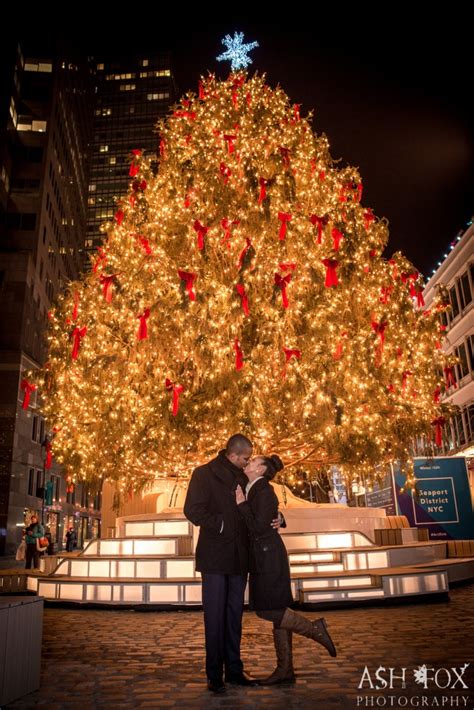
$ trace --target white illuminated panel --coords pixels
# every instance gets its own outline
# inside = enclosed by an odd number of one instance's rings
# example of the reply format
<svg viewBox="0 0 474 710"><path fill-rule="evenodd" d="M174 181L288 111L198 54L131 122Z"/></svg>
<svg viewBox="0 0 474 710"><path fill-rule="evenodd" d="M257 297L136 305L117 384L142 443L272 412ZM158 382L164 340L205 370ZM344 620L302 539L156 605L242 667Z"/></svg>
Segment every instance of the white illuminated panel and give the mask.
<svg viewBox="0 0 474 710"><path fill-rule="evenodd" d="M290 553L289 556L290 562L309 562L330 561L334 559L333 553L321 552L306 552L304 553Z"/></svg>
<svg viewBox="0 0 474 710"><path fill-rule="evenodd" d="M41 582L38 586L38 591L40 595L45 597L49 599L55 599L57 590L56 583Z"/></svg>
<svg viewBox="0 0 474 710"><path fill-rule="evenodd" d="M315 602L329 600L337 600L355 598L366 598L383 597L384 593L383 590L377 589L368 589L366 590L362 590L357 592L348 590L344 591L335 590L328 592L322 592L318 591L313 593L309 592L304 592L304 602Z"/></svg>
<svg viewBox="0 0 474 710"><path fill-rule="evenodd" d="M160 603L171 603L180 601L179 589L179 585L156 585L150 584L149 589L149 598L150 602Z"/></svg>
<svg viewBox="0 0 474 710"><path fill-rule="evenodd" d="M190 524L188 521L175 520L171 521L160 521L154 523L154 535L159 536L188 535L192 534L190 528Z"/></svg>
<svg viewBox="0 0 474 710"><path fill-rule="evenodd" d="M142 585L123 585L123 602L144 602L143 593L143 589Z"/></svg>
<svg viewBox="0 0 474 710"><path fill-rule="evenodd" d="M142 536L153 536L153 523L154 522L150 521L142 522L125 522L125 537Z"/></svg>
<svg viewBox="0 0 474 710"><path fill-rule="evenodd" d="M38 578L29 576L27 578L27 590L37 592L38 586ZM54 589L54 585L50 585L53 587Z"/></svg>
<svg viewBox="0 0 474 710"><path fill-rule="evenodd" d="M349 533L339 533L317 534L317 542L316 546L319 548L350 548L354 546L353 533L347 532Z"/></svg>
<svg viewBox="0 0 474 710"><path fill-rule="evenodd" d="M78 601L82 600L83 594L83 584L58 584L59 590L59 594L57 598L64 600L69 600Z"/></svg>
<svg viewBox="0 0 474 710"><path fill-rule="evenodd" d="M193 585L187 585L185 589L186 602L189 603L202 604L202 590L201 585L195 584Z"/></svg>
<svg viewBox="0 0 474 710"><path fill-rule="evenodd" d="M448 589L444 573L435 573L433 574L413 575L405 576L399 575L384 579L384 584L387 595L394 596L409 594L420 594L444 591Z"/></svg>
<svg viewBox="0 0 474 710"><path fill-rule="evenodd" d="M171 578L176 577L183 578L194 578L194 560L168 560L166 563L166 576Z"/></svg>
<svg viewBox="0 0 474 710"><path fill-rule="evenodd" d="M172 540L135 540L134 551L134 555L174 555L178 553L177 545L177 541L170 539Z"/></svg>
<svg viewBox="0 0 474 710"><path fill-rule="evenodd" d="M302 589L319 587L324 588L331 586L343 587L346 586L372 586L372 580L370 576L366 577L362 576L362 577L356 576L358 577L340 577L320 579L316 578L300 579L300 585Z"/></svg>
<svg viewBox="0 0 474 710"><path fill-rule="evenodd" d="M89 572L89 561L83 559L77 558L79 559L72 559L70 562L70 576L75 576L86 577L91 576ZM96 574L95 576L101 576ZM107 577L108 575L102 575Z"/></svg>
<svg viewBox="0 0 474 710"><path fill-rule="evenodd" d="M350 570L382 568L386 568L389 567L389 559L388 552L380 551L376 552L364 552L344 553L344 565L345 569Z"/></svg>
<svg viewBox="0 0 474 710"><path fill-rule="evenodd" d="M160 560L138 560L136 564L136 572L137 578L151 578L155 579L160 577Z"/></svg>
<svg viewBox="0 0 474 710"><path fill-rule="evenodd" d="M89 601L104 601L102 602L112 601L112 585L88 584L86 590L86 599ZM61 597L65 598L63 594L63 590L61 590Z"/></svg>

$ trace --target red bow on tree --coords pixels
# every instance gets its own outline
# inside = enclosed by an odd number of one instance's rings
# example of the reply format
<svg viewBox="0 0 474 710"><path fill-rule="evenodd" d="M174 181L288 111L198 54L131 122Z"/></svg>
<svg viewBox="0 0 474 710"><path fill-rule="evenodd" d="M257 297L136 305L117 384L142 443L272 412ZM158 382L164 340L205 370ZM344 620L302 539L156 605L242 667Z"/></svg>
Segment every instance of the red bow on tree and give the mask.
<svg viewBox="0 0 474 710"><path fill-rule="evenodd" d="M152 253L152 249L149 243L148 239L141 235L135 235L137 240L139 241L144 250L147 255L151 255Z"/></svg>
<svg viewBox="0 0 474 710"><path fill-rule="evenodd" d="M85 326L81 328L75 327L72 333L73 341L72 359L77 359L80 347L81 340L85 335L87 331L87 327Z"/></svg>
<svg viewBox="0 0 474 710"><path fill-rule="evenodd" d="M114 280L118 274L107 275L101 274L100 277L100 281L103 287L103 294L105 298L106 302L111 303L112 301L112 288Z"/></svg>
<svg viewBox="0 0 474 710"><path fill-rule="evenodd" d="M22 409L27 410L29 405L31 393L37 389L37 385L30 384L26 378L21 380L20 389L24 391L24 399L22 405Z"/></svg>
<svg viewBox="0 0 474 710"><path fill-rule="evenodd" d="M317 243L321 245L322 232L323 228L328 224L329 219L327 215L320 217L314 214L312 214L309 219L313 225L317 225Z"/></svg>
<svg viewBox="0 0 474 710"><path fill-rule="evenodd" d="M445 366L443 369L446 379L446 388L448 388L452 385L455 388L457 388L457 384L454 377L453 371L453 367L451 366Z"/></svg>
<svg viewBox="0 0 474 710"><path fill-rule="evenodd" d="M188 272L180 270L178 270L178 274L180 278L185 284L185 289L188 294L190 301L196 301L196 295L193 289L195 280L198 274L192 272Z"/></svg>
<svg viewBox="0 0 474 710"><path fill-rule="evenodd" d="M282 371L282 378L286 378L287 370L287 366L292 357L298 360L301 358L301 351L297 349L293 349L283 348L283 351L285 355L285 363L284 367Z"/></svg>
<svg viewBox="0 0 474 710"><path fill-rule="evenodd" d="M241 300L241 305L246 316L249 316L249 311L248 298L245 290L245 286L242 284L236 284L236 289L240 296Z"/></svg>
<svg viewBox="0 0 474 710"><path fill-rule="evenodd" d="M258 202L258 204L260 204L265 200L266 196L266 188L269 182L270 181L262 177L260 177L259 180L260 188L260 192Z"/></svg>
<svg viewBox="0 0 474 710"><path fill-rule="evenodd" d="M101 264L104 266L107 261L107 255L105 251L104 251L102 247L98 247L97 251L99 255L95 263L94 262L93 272L96 273L98 269Z"/></svg>
<svg viewBox="0 0 474 710"><path fill-rule="evenodd" d="M221 225L224 230L224 236L220 243L225 243L228 249L230 249L231 228L240 224L240 220L234 220L232 221L226 218L221 220Z"/></svg>
<svg viewBox="0 0 474 710"><path fill-rule="evenodd" d="M334 227L332 230L332 236L334 243L334 250L337 251L339 250L340 242L342 238L343 240L343 235L338 229Z"/></svg>
<svg viewBox="0 0 474 710"><path fill-rule="evenodd" d="M179 395L184 391L184 387L178 384L174 384L169 378L166 378L165 385L168 390L173 392L172 409L172 415L175 416L177 415L179 408Z"/></svg>
<svg viewBox="0 0 474 710"><path fill-rule="evenodd" d="M279 212L278 214L278 218L282 223L280 227L279 234L279 240L284 240L286 236L287 226L288 222L290 222L293 216L289 213Z"/></svg>
<svg viewBox="0 0 474 710"><path fill-rule="evenodd" d="M115 219L119 227L122 223L124 218L124 214L123 210L119 209L115 214Z"/></svg>
<svg viewBox="0 0 474 710"><path fill-rule="evenodd" d="M334 287L338 285L338 279L336 270L339 264L338 260L325 258L321 260L326 268L326 272L325 287Z"/></svg>
<svg viewBox="0 0 474 710"><path fill-rule="evenodd" d="M142 340L148 338L147 327L147 320L150 315L150 308L146 308L143 314L137 316L140 320L139 328L137 335L138 340Z"/></svg>
<svg viewBox="0 0 474 710"><path fill-rule="evenodd" d="M283 306L286 310L289 305L286 288L291 280L293 274L289 273L284 277L277 273L276 272L274 278L276 286L282 290L282 296Z"/></svg>
<svg viewBox="0 0 474 710"><path fill-rule="evenodd" d="M243 355L240 344L240 343L237 337L234 341L235 361L235 367L237 371L240 371L243 367L244 363L243 359Z"/></svg>
<svg viewBox="0 0 474 710"><path fill-rule="evenodd" d="M232 174L232 170L222 162L221 162L220 166L220 170L221 174L224 179L224 184L228 185L227 184Z"/></svg>
<svg viewBox="0 0 474 710"><path fill-rule="evenodd" d="M431 424L435 426L435 441L437 446L440 447L442 446L442 428L446 422L445 417L441 416L431 421Z"/></svg>
<svg viewBox="0 0 474 710"><path fill-rule="evenodd" d="M228 150L228 154L232 154L235 150L234 142L237 138L237 136L235 135L230 135L224 134L224 139L227 143Z"/></svg>
<svg viewBox="0 0 474 710"><path fill-rule="evenodd" d="M194 224L193 226L198 235L198 249L204 249L204 238L209 230L209 228L202 225L199 220L195 220Z"/></svg>
<svg viewBox="0 0 474 710"><path fill-rule="evenodd" d="M365 210L364 215L365 225L365 229L368 230L370 226L375 220L375 216L372 211L373 210L369 208Z"/></svg>

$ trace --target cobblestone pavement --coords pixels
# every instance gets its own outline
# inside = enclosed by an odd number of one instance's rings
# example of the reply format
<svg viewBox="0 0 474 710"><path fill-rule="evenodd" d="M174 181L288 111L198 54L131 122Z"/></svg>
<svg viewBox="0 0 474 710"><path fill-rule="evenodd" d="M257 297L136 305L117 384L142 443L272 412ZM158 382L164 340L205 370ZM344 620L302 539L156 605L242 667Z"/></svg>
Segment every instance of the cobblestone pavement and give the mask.
<svg viewBox="0 0 474 710"><path fill-rule="evenodd" d="M11 708L30 708L39 705L49 709L126 708L250 708L340 710L368 707L474 707L474 583L451 589L449 601L326 610L322 612L304 612L312 618L325 617L338 651L337 658L330 657L322 647L300 636L294 636L294 658L297 680L295 686L244 688L229 686L225 695L214 696L205 687L203 615L201 611L144 612L112 610L45 608L41 689L6 707ZM262 678L274 668L274 656L270 624L257 618L254 613L245 612L242 654L246 670ZM378 682L374 675L379 666L395 668L393 689L370 689L368 680L358 689L366 665L374 685ZM429 679L436 675L438 686L430 679L427 688L415 682L413 670L424 664L431 668ZM402 666L406 668L406 688L401 687ZM459 681L460 669L466 663L470 663ZM388 679L387 671L381 677Z"/></svg>

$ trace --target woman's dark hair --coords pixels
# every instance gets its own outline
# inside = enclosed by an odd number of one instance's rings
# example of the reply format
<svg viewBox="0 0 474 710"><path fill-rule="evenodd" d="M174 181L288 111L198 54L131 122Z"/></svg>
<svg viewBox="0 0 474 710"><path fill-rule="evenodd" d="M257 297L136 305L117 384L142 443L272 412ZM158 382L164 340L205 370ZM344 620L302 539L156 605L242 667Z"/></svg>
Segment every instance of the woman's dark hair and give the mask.
<svg viewBox="0 0 474 710"><path fill-rule="evenodd" d="M275 477L276 473L283 469L284 465L281 459L276 455L272 455L269 457L262 457L262 463L266 466L266 470L263 475L269 480L271 480Z"/></svg>

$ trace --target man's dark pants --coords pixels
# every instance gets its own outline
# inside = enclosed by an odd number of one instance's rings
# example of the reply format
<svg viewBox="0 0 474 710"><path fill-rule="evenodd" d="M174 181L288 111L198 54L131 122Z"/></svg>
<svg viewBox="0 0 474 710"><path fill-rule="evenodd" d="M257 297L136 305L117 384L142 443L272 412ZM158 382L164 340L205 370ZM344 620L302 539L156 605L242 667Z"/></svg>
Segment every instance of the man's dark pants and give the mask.
<svg viewBox="0 0 474 710"><path fill-rule="evenodd" d="M242 674L243 666L240 656L240 646L242 630L242 618L247 577L239 575L206 573L202 572L202 596L204 611L205 637L206 643L206 673L209 680L218 681L222 680L222 671L225 666L226 677Z"/></svg>

